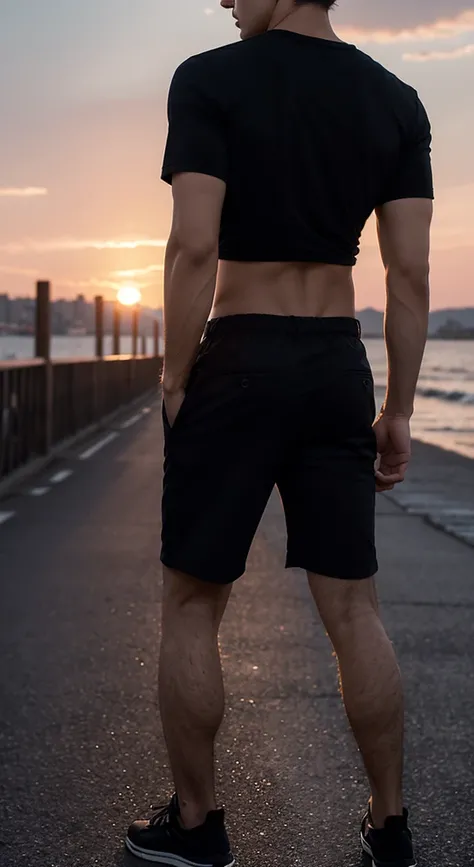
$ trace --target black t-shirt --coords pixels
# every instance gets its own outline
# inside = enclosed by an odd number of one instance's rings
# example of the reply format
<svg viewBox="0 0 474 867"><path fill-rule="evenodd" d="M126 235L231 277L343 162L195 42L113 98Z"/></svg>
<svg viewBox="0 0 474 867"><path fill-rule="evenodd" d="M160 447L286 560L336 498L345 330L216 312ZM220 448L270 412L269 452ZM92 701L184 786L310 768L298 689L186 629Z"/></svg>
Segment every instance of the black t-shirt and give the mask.
<svg viewBox="0 0 474 867"><path fill-rule="evenodd" d="M169 99L169 132L162 177L170 183L174 173L197 172L223 179L227 185L221 225L220 258L237 261L317 262L350 266L356 263L362 229L376 206L401 198L434 198L430 153L431 135L428 117L415 91L353 45L299 35L282 29L275 31L193 57L179 67L172 82Z"/></svg>

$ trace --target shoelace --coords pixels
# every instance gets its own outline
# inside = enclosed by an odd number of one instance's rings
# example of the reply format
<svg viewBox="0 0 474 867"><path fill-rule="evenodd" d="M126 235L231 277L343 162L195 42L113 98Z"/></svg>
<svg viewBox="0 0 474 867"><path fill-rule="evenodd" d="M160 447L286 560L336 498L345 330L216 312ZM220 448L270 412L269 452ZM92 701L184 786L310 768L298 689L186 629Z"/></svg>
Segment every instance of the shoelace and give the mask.
<svg viewBox="0 0 474 867"><path fill-rule="evenodd" d="M169 804L165 806L160 806L154 814L150 817L149 824L152 826L158 826L165 825L170 823L170 806Z"/></svg>
<svg viewBox="0 0 474 867"><path fill-rule="evenodd" d="M171 802L165 805L158 806L155 813L153 813L149 821L150 826L158 826L169 825L171 821L171 817L174 812L177 812L177 806L174 797Z"/></svg>

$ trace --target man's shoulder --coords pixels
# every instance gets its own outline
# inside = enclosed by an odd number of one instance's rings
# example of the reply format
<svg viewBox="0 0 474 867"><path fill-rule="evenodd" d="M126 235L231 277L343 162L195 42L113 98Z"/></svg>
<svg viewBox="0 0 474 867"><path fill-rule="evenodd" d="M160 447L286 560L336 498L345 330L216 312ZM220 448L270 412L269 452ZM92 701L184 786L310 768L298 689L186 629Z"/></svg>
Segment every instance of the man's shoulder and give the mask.
<svg viewBox="0 0 474 867"><path fill-rule="evenodd" d="M358 49L358 55L361 65L365 66L368 72L373 78L378 80L385 88L395 96L397 95L408 103L412 103L418 99L417 91L411 85L404 81L382 64L369 55Z"/></svg>
<svg viewBox="0 0 474 867"><path fill-rule="evenodd" d="M238 63L248 50L246 42L235 42L194 55L185 60L176 70L176 74L183 78L213 75L217 74L222 70L227 69Z"/></svg>

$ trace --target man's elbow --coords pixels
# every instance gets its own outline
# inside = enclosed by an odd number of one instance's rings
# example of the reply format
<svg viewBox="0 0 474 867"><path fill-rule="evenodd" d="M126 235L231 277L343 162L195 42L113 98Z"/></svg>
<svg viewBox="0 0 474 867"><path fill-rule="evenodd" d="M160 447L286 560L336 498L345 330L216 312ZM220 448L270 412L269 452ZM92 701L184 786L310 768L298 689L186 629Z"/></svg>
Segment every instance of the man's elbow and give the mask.
<svg viewBox="0 0 474 867"><path fill-rule="evenodd" d="M387 267L386 271L387 285L388 289L396 292L398 287L404 291L410 290L415 293L421 295L429 295L430 287L430 267L428 261L399 260L394 265Z"/></svg>
<svg viewBox="0 0 474 867"><path fill-rule="evenodd" d="M200 266L218 258L218 240L209 234L196 232L191 235L186 235L183 233L176 233L170 237L169 243L172 248L179 257L186 261L191 265L196 266Z"/></svg>

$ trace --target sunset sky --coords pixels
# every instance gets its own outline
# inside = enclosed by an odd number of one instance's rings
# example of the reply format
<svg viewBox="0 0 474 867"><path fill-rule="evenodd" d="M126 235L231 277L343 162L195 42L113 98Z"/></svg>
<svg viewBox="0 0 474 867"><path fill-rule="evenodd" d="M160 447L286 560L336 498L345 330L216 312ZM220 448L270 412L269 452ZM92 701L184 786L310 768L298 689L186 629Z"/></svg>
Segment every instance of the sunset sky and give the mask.
<svg viewBox="0 0 474 867"><path fill-rule="evenodd" d="M158 180L166 128L166 94L175 67L190 55L238 38L229 14L219 8L216 0L31 0L0 1L0 114L3 124L0 142L0 293L32 294L35 278L52 279L54 297L71 297L80 292L112 298L120 284L141 284L145 303L157 307L162 301L162 265L170 218L170 189ZM474 3L457 0L342 0L332 18L340 36L360 47L417 88L431 116L435 138L434 153L437 198L432 261L433 307L474 305ZM356 275L358 306L384 307L383 277L372 223L367 229Z"/></svg>

